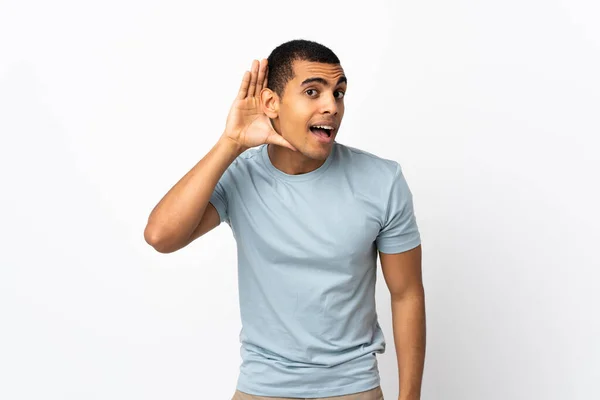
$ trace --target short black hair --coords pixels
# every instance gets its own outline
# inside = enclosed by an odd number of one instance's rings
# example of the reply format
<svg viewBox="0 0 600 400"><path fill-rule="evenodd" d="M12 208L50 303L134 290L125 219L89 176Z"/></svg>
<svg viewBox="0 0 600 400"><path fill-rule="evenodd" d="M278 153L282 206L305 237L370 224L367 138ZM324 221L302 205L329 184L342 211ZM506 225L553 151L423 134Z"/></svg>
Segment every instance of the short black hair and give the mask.
<svg viewBox="0 0 600 400"><path fill-rule="evenodd" d="M268 57L268 80L267 87L276 93L281 98L287 83L294 78L293 61L302 61L317 62L331 64L340 64L339 58L327 47L316 42L302 39L296 39L284 43L275 48Z"/></svg>

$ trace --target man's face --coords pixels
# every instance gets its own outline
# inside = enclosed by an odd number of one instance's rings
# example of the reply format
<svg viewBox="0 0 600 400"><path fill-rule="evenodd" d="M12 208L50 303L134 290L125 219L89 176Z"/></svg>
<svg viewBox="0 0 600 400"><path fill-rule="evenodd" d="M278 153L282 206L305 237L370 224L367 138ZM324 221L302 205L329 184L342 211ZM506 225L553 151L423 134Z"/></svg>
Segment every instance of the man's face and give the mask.
<svg viewBox="0 0 600 400"><path fill-rule="evenodd" d="M330 153L344 114L344 97L346 90L346 79L341 65L304 61L294 61L294 78L287 83L282 97L279 102L278 118L275 122L278 129L282 136L304 155L309 158L319 160L325 160ZM329 137L322 135L316 128L310 129L316 125L333 127Z"/></svg>

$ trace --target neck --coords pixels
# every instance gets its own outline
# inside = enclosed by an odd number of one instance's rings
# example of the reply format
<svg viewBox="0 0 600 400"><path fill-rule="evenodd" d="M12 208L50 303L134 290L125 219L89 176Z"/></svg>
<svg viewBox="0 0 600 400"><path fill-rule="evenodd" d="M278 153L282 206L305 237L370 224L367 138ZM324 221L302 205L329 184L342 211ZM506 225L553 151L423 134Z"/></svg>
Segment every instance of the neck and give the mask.
<svg viewBox="0 0 600 400"><path fill-rule="evenodd" d="M325 160L320 160L312 159L306 156L299 151L295 152L291 150L281 146L269 144L267 148L267 152L270 160L274 167L289 175L298 175L307 173L315 170L324 164Z"/></svg>

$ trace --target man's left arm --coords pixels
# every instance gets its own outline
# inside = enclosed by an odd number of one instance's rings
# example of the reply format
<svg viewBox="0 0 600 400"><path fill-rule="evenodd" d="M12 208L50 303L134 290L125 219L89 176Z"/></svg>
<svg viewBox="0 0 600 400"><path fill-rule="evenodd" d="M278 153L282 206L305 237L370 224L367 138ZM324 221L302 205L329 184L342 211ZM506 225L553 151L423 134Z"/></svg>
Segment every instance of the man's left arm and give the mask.
<svg viewBox="0 0 600 400"><path fill-rule="evenodd" d="M396 350L400 389L399 394L399 400L420 400L421 388L424 365L426 342L426 328L425 299L421 266L422 255L421 244L415 248L402 253L390 254L379 252L383 275L391 294L391 302L394 342Z"/></svg>

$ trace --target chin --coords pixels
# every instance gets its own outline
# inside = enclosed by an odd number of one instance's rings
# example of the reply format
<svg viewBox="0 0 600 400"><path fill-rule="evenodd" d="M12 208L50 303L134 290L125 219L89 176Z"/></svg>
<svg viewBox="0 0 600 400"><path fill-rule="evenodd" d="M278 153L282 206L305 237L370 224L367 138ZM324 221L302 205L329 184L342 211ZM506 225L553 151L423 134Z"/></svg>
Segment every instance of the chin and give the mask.
<svg viewBox="0 0 600 400"><path fill-rule="evenodd" d="M332 148L331 147L325 148L314 149L312 149L308 151L302 151L302 154L311 159L322 161L325 161L328 157L331 152Z"/></svg>
<svg viewBox="0 0 600 400"><path fill-rule="evenodd" d="M295 146L301 154L307 158L320 161L325 161L329 156L333 148L335 141L335 136L330 143L326 144L322 143L318 143L313 142L313 138L309 136L308 140L303 143L303 146Z"/></svg>

